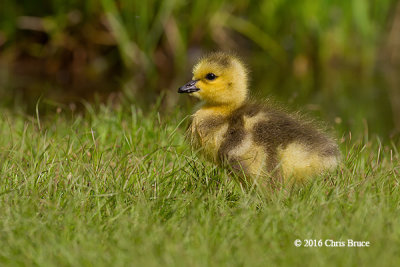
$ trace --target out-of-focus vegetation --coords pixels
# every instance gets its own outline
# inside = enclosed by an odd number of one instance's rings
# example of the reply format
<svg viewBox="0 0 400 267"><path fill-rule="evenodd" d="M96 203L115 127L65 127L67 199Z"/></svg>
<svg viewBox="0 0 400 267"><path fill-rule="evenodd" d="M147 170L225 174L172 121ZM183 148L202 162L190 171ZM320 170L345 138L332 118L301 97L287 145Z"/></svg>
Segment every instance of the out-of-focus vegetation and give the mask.
<svg viewBox="0 0 400 267"><path fill-rule="evenodd" d="M0 9L0 96L3 104L27 103L34 107L39 96L62 102L72 102L82 98L91 99L94 93L105 99L112 92L123 92L124 99L146 103L153 101L162 91L166 92L164 102L166 108L174 107L178 100L176 88L190 78L191 66L196 58L210 50L235 50L242 56L251 68L253 94L260 97L274 96L283 102L297 107L302 106L318 115L336 122L341 129L359 132L367 130L386 135L394 135L400 128L400 103L399 58L400 42L397 36L400 23L400 4L394 0L354 0L322 1L306 0L300 1L280 0L246 1L239 0L191 1L172 0L166 1L135 1L121 0L81 1L75 0L21 1L3 0Z"/></svg>

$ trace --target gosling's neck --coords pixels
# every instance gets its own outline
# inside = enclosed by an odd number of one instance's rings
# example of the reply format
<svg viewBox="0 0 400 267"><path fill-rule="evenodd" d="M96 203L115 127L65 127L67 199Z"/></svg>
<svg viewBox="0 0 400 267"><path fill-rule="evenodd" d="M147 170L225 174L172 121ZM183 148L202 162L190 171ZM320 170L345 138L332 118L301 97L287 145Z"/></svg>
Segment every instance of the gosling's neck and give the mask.
<svg viewBox="0 0 400 267"><path fill-rule="evenodd" d="M205 102L201 107L199 111L202 113L217 116L221 116L226 117L233 113L234 111L243 105L246 99L242 99L244 100L227 103L215 103Z"/></svg>

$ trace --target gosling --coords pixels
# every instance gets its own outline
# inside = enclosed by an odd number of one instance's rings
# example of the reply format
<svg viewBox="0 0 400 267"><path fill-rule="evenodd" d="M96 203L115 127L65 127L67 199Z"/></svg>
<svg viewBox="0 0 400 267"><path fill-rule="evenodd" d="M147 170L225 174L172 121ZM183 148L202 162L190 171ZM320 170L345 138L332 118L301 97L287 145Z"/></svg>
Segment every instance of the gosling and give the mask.
<svg viewBox="0 0 400 267"><path fill-rule="evenodd" d="M208 159L216 163L229 166L242 177L242 175L249 181L256 181L260 184L269 184L273 180L285 183L304 182L326 171L334 170L338 165L340 158L339 150L335 141L310 123L297 116L286 112L266 102L259 102L250 101L248 97L248 71L242 62L236 56L221 52L215 52L201 59L193 68L193 77L191 81L179 88L178 93L186 93L203 101L201 108L194 114L188 131L192 146L196 149L200 149Z"/></svg>

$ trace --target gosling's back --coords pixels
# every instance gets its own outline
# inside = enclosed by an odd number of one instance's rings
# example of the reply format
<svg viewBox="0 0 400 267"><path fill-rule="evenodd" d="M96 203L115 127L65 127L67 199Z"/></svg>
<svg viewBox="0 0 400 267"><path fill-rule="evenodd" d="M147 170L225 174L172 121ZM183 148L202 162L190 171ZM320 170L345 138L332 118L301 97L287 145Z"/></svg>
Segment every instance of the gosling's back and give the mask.
<svg viewBox="0 0 400 267"><path fill-rule="evenodd" d="M309 123L301 121L294 116L268 105L248 102L224 115L214 113L206 109L201 109L194 114L191 129L191 136L194 144L203 149L206 155L213 160L222 163L227 163L236 170L250 177L280 177L286 180L293 179L298 181L333 168L337 166L340 154L335 142Z"/></svg>

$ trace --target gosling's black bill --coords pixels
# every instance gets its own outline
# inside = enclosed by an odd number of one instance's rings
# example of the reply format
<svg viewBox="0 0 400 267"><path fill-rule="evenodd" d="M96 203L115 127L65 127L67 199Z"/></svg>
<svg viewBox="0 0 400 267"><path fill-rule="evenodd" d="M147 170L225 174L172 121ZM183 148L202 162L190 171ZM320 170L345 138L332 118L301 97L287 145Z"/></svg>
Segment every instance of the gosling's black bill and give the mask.
<svg viewBox="0 0 400 267"><path fill-rule="evenodd" d="M183 86L178 89L178 93L191 93L199 91L200 89L196 87L196 84L198 80L193 80L189 82Z"/></svg>

